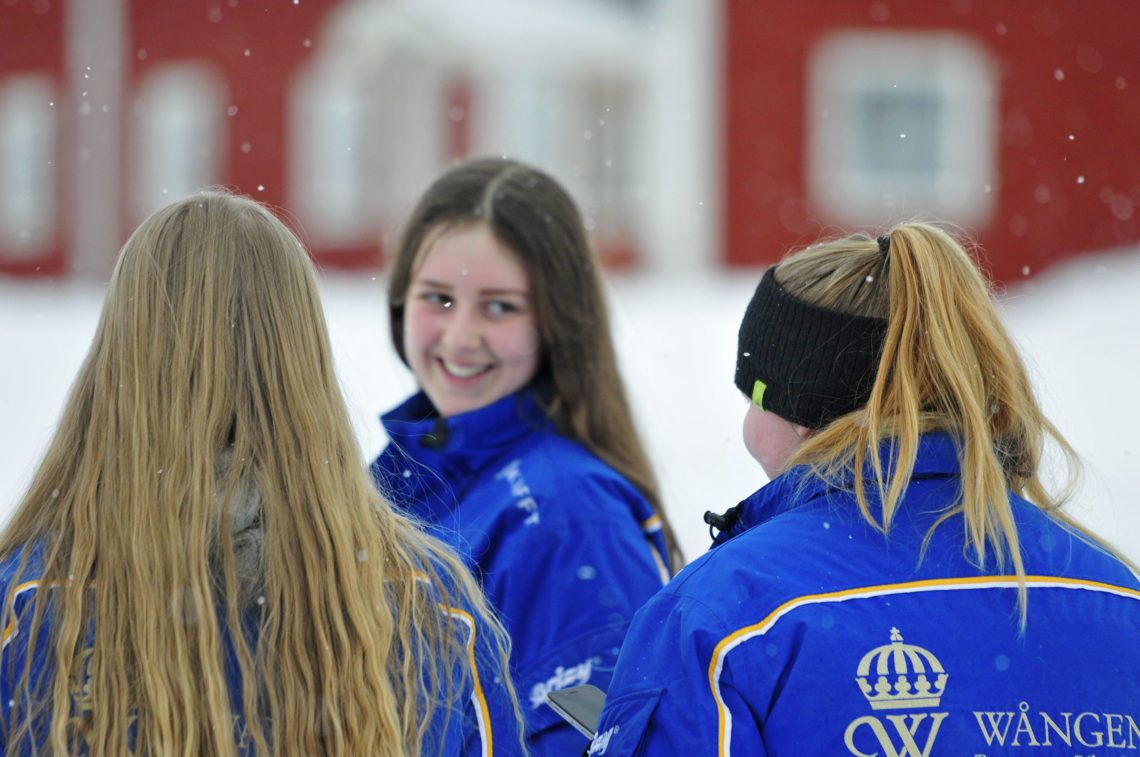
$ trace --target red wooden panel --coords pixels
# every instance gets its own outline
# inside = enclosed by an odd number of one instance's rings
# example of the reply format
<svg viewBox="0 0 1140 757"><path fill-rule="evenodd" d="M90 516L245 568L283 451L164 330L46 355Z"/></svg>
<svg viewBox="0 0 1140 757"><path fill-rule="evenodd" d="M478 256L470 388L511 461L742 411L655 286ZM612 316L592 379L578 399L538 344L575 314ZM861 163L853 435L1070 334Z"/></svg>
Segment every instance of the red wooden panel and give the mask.
<svg viewBox="0 0 1140 757"><path fill-rule="evenodd" d="M753 265L778 259L788 249L830 233L828 222L811 204L805 188L805 74L808 48L823 34L845 29L914 31L951 30L970 36L988 49L999 67L1000 117L997 210L990 224L974 230L985 249L995 278L1011 282L1079 253L1140 241L1140 169L1132 158L1134 135L1140 132L1140 59L1134 54L1135 30L1140 28L1140 4L1097 0L1080 4L1029 4L1005 0L957 0L945 3L783 3L776 0L725 0L725 262L736 265Z"/></svg>
<svg viewBox="0 0 1140 757"><path fill-rule="evenodd" d="M334 0L276 0L262 3L240 2L233 0L164 0L129 0L130 65L128 89L133 91L146 72L159 64L189 60L206 61L219 71L229 89L228 98L222 184L276 207L287 206L289 87L297 70L313 53L322 20L339 4ZM366 248L312 249L315 258L333 266L348 267L372 264L378 259L378 243Z"/></svg>

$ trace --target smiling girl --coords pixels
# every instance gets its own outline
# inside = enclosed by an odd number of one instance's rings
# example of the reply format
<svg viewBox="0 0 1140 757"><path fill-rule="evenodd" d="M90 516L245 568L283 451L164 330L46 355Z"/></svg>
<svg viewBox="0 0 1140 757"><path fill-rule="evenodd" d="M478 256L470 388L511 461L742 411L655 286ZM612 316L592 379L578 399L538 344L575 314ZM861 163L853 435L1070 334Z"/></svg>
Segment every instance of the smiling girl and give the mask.
<svg viewBox="0 0 1140 757"><path fill-rule="evenodd" d="M405 320L405 355L421 386L441 416L453 416L482 407L524 388L534 376L538 365L539 338L530 301L529 277L525 268L508 247L499 242L486 225L443 228L426 240L424 255L408 290Z"/></svg>
<svg viewBox="0 0 1140 757"><path fill-rule="evenodd" d="M381 419L391 442L371 466L380 488L399 506L419 518L467 557L512 636L511 666L527 722L528 745L534 755L580 753L586 741L543 703L548 690L588 682L605 688L632 613L665 582L680 562L616 367L600 275L576 204L555 180L534 168L506 159L478 159L461 164L440 176L424 195L408 220L388 277L392 344L418 380L420 391Z"/></svg>

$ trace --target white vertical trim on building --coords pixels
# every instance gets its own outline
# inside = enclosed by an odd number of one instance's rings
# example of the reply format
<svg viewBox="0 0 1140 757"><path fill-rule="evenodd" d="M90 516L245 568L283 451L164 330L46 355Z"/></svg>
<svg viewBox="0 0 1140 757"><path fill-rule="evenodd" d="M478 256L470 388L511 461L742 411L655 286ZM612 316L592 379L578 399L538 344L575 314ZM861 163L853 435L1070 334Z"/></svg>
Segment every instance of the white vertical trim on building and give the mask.
<svg viewBox="0 0 1140 757"><path fill-rule="evenodd" d="M642 23L652 31L644 52L649 100L644 109L637 172L641 179L634 190L642 205L640 215L646 241L645 268L682 273L718 265L724 218L720 145L722 102L723 37L722 33L723 3L699 0L654 0L648 3Z"/></svg>
<svg viewBox="0 0 1140 757"><path fill-rule="evenodd" d="M124 119L122 104L126 45L125 0L68 0L66 15L67 67L75 117L75 155L63 158L74 162L73 185L74 211L71 218L71 269L80 275L101 278L111 270L122 239L121 130Z"/></svg>

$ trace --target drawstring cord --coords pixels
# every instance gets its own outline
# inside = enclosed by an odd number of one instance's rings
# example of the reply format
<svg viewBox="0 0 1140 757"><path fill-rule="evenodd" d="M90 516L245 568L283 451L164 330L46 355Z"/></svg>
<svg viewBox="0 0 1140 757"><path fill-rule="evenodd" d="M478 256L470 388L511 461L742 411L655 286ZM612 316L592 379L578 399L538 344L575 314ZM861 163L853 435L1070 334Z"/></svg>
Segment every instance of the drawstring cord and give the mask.
<svg viewBox="0 0 1140 757"><path fill-rule="evenodd" d="M718 514L712 511L706 511L703 517L704 522L709 525L709 532L710 538L715 543L729 531L739 522L743 509L743 503L739 503L722 514ZM714 533L714 529L720 532L720 536Z"/></svg>

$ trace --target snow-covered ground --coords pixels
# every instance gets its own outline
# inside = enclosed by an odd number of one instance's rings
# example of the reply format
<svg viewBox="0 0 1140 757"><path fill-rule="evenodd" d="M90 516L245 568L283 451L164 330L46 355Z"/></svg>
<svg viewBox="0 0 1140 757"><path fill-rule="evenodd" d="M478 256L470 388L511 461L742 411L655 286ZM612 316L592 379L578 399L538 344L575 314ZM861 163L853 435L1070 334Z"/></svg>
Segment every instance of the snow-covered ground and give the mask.
<svg viewBox="0 0 1140 757"><path fill-rule="evenodd" d="M706 509L724 510L765 482L765 475L743 449L739 430L747 402L732 385L736 328L760 271L707 271L683 275L625 274L611 278L613 318L628 388L662 486L669 514L690 560L707 547L707 530L700 518ZM1134 391L1140 360L1140 250L1132 249L1084 257L1009 289L1001 299L1008 325L1027 359L1047 412L1085 459L1085 473L1070 512L1140 562L1140 408ZM104 287L90 282L31 282L0 278L0 519L5 517L23 492L55 426L65 396L94 331ZM385 441L375 417L414 389L413 380L388 346L382 276L336 274L324 278L323 289L338 368L365 456L372 457Z"/></svg>

